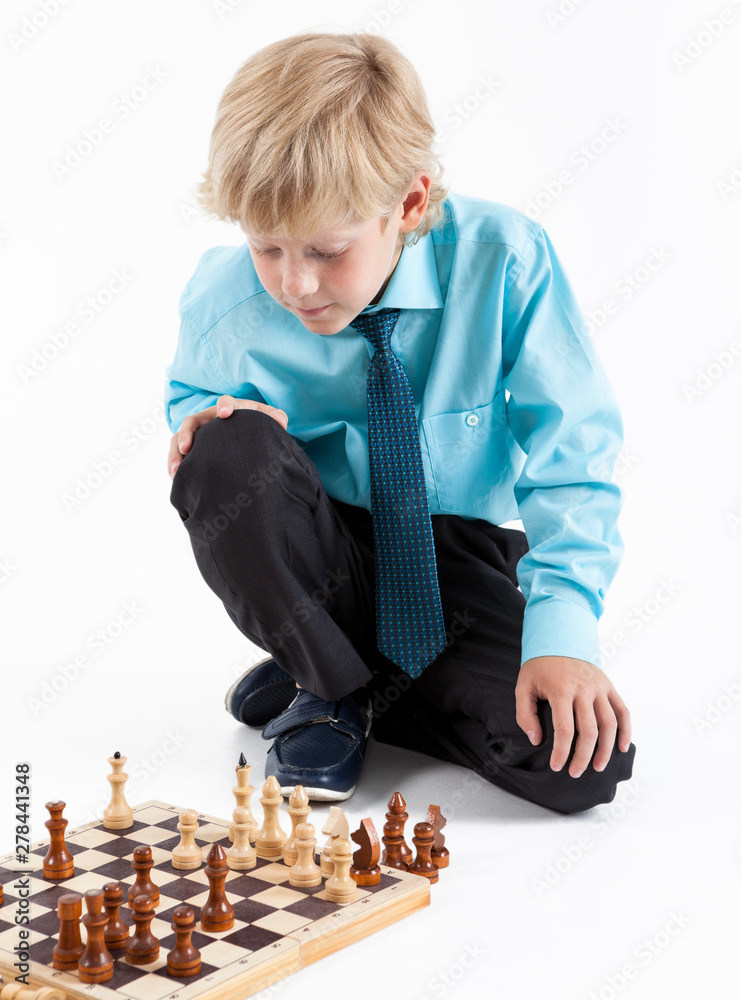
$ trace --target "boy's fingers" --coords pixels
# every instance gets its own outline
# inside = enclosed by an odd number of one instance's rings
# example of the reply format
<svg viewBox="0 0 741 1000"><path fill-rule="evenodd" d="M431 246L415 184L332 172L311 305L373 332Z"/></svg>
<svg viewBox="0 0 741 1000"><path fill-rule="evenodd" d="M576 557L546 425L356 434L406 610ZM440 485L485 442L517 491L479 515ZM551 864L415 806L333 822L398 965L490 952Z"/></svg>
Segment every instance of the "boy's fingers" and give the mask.
<svg viewBox="0 0 741 1000"><path fill-rule="evenodd" d="M551 768L555 771L560 771L568 758L574 734L574 711L572 699L550 700L554 730L554 744L550 762Z"/></svg>
<svg viewBox="0 0 741 1000"><path fill-rule="evenodd" d="M599 729L599 737L593 765L596 771L604 770L612 754L618 726L615 714L606 696L601 696L595 703L595 713Z"/></svg>
<svg viewBox="0 0 741 1000"><path fill-rule="evenodd" d="M535 690L517 687L515 692L516 696L516 720L519 726L526 734L533 745L538 745L542 737L542 731L537 713L537 696Z"/></svg>
<svg viewBox="0 0 741 1000"><path fill-rule="evenodd" d="M217 400L216 407L216 412L219 417L227 417L231 415L234 410L234 405L235 401L233 397L229 395L223 395Z"/></svg>
<svg viewBox="0 0 741 1000"><path fill-rule="evenodd" d="M625 752L629 750L632 738L632 726L630 712L620 696L613 690L609 699L617 721L618 731L618 744L620 751Z"/></svg>
<svg viewBox="0 0 741 1000"><path fill-rule="evenodd" d="M599 735L599 730L593 702L578 700L574 704L574 713L578 735L574 755L569 767L569 774L575 778L579 777L586 769L592 757Z"/></svg>

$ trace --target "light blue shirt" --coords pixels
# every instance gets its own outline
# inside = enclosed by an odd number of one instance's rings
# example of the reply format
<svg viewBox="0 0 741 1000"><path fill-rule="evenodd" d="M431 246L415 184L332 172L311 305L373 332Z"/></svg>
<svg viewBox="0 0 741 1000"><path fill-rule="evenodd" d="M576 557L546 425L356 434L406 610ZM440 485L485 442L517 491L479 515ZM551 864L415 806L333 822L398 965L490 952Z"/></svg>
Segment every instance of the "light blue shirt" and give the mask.
<svg viewBox="0 0 741 1000"><path fill-rule="evenodd" d="M617 404L567 278L544 228L511 206L451 193L445 203L445 222L409 248L405 247L380 301L363 312L392 307L402 309L390 345L406 369L416 403L430 511L498 523L521 519L530 548L517 567L518 582L526 601L521 662L540 655L574 656L601 665L597 629L606 593L624 552L617 524L622 498L612 472L622 441L622 423ZM246 244L205 251L180 300L181 327L174 361L166 368L165 411L173 434L186 416L213 405L222 393L268 403L288 413L288 430L314 461L329 496L370 510L366 376L373 347L351 326L330 337L314 334L263 290Z"/></svg>

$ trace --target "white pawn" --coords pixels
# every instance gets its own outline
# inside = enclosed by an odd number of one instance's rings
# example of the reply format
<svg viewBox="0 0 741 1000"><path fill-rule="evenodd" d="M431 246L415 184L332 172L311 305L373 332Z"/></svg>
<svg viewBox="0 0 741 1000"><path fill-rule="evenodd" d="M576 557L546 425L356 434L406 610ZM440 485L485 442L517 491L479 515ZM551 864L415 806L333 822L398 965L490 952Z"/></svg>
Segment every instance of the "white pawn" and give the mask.
<svg viewBox="0 0 741 1000"><path fill-rule="evenodd" d="M188 870L200 868L202 861L202 850L195 842L195 834L198 829L197 811L191 809L182 811L177 828L181 834L180 842L172 851L172 864L174 868L181 870Z"/></svg>
<svg viewBox="0 0 741 1000"><path fill-rule="evenodd" d="M289 870L289 883L294 886L301 887L308 887L320 885L322 880L321 868L314 861L314 850L316 843L313 824L301 823L296 826L295 844L297 851L297 861Z"/></svg>
<svg viewBox="0 0 741 1000"><path fill-rule="evenodd" d="M339 837L333 842L331 857L333 864L333 873L327 880L325 887L325 895L328 900L339 903L348 903L353 901L357 894L357 886L349 873L352 860L352 846L349 838Z"/></svg>
<svg viewBox="0 0 741 1000"><path fill-rule="evenodd" d="M307 792L304 786L296 784L290 794L289 799L288 812L292 822L292 829L283 847L283 861L290 866L295 864L298 858L298 853L296 843L296 832L299 825L306 822L311 809Z"/></svg>
<svg viewBox="0 0 741 1000"><path fill-rule="evenodd" d="M244 870L254 868L257 862L256 848L250 844L250 833L252 829L250 821L251 815L249 810L245 807L238 806L233 810L232 823L234 834L233 845L226 849L225 853L229 868L235 870Z"/></svg>

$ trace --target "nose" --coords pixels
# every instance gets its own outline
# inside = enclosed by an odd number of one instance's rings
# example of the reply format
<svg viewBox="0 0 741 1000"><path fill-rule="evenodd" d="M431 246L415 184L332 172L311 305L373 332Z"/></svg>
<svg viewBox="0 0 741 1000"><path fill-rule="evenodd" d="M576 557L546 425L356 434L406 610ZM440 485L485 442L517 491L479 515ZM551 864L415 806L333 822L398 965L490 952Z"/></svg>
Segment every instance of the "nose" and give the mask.
<svg viewBox="0 0 741 1000"><path fill-rule="evenodd" d="M319 282L316 273L304 262L293 264L287 264L282 277L282 289L285 296L295 300L314 294L318 290Z"/></svg>

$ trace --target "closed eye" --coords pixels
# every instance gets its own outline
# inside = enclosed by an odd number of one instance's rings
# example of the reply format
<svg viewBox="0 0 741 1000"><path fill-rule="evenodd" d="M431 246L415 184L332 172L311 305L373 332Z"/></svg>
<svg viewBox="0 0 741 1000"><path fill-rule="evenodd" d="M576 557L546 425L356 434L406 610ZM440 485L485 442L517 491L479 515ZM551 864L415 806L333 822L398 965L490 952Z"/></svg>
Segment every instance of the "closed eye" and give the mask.
<svg viewBox="0 0 741 1000"><path fill-rule="evenodd" d="M314 251L316 255L322 258L329 259L338 257L343 251L342 250L330 253ZM266 250L261 250L254 246L253 249L258 255L273 255L281 251L277 248Z"/></svg>

